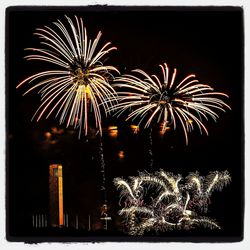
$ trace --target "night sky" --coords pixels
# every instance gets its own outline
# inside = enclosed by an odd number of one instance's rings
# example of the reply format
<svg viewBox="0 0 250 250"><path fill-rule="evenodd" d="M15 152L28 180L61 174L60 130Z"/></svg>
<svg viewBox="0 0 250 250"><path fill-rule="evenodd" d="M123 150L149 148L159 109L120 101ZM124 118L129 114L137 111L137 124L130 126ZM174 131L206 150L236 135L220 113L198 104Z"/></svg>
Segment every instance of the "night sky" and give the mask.
<svg viewBox="0 0 250 250"><path fill-rule="evenodd" d="M31 215L37 213L48 213L49 191L49 163L59 163L63 164L64 186L64 204L66 213L79 215L81 229L87 229L88 215L91 215L93 228L99 229L98 220L103 199L100 191L101 179L98 151L99 139L94 136L94 132L87 138L78 139L78 132L59 124L58 120L52 116L37 123L31 119L39 104L40 97L35 91L24 97L21 96L28 88L28 83L16 91L16 86L25 78L35 73L51 67L51 65L35 61L26 61L23 57L29 53L23 49L29 47L40 48L39 39L33 35L36 28L46 25L51 27L53 22L59 19L66 23L65 15L82 17L88 32L88 36L94 39L100 29L104 33L99 43L104 44L109 41L119 49L110 53L107 64L117 67L121 73L129 73L131 69L140 68L150 74L161 74L158 65L167 62L170 69L177 68L177 79L181 80L190 73L195 73L200 82L210 84L216 90L228 94L230 98L226 101L233 110L224 113L219 112L220 117L216 123L211 119L205 123L209 132L209 136L199 134L198 129L189 134L189 145L186 146L182 129L170 130L164 137L160 137L156 128L153 133L154 171L161 169L185 176L190 172L198 170L201 175L207 175L210 171L217 170L221 171L229 170L233 181L220 192L213 192L209 213L222 227L221 231L194 230L193 232L170 232L177 242L180 237L193 236L215 237L219 240L241 239L242 234L243 212L243 69L243 29L242 8L162 8L95 7L63 8L13 8L7 9L6 22L6 66L7 128L7 235L21 239L31 235ZM119 193L113 185L113 178L134 176L149 166L147 131L142 130L135 136L130 129L131 123L118 118L103 116L103 146L106 165L107 197L111 215L113 219L109 229L114 233L122 230L121 221L117 214L119 198ZM118 126L118 138L113 138L108 135L107 128L110 124ZM46 139L45 133L56 131L50 140ZM120 150L124 151L125 159L119 159L118 154Z"/></svg>

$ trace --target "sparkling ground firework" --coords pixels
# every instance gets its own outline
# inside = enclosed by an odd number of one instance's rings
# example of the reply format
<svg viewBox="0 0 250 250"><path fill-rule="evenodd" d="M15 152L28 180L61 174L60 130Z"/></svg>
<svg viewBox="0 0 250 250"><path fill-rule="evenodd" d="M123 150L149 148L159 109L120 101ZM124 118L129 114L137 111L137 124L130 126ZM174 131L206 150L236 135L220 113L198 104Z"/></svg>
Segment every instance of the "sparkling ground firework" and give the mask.
<svg viewBox="0 0 250 250"><path fill-rule="evenodd" d="M210 197L214 190L220 190L230 182L231 178L227 171L221 172L216 171L212 172L206 177L200 176L198 172L190 173L185 179L185 183L183 183L183 179L181 175L175 175L161 170L152 175L146 172L141 172L138 177L130 177L130 182L120 178L115 178L114 183L120 192L120 200L119 204L125 206L119 211L119 215L123 217L128 234L133 235L142 235L147 231L161 232L180 229L187 230L200 226L207 227L211 229L221 229L216 221L202 215L207 212L208 205L211 201Z"/></svg>

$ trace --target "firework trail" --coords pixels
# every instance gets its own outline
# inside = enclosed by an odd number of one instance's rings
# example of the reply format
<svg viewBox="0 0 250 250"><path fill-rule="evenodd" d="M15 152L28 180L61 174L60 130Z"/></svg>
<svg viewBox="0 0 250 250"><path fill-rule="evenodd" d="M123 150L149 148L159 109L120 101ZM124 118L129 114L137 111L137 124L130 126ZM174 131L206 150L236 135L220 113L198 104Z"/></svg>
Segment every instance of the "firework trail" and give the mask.
<svg viewBox="0 0 250 250"><path fill-rule="evenodd" d="M70 125L79 128L79 138L83 126L86 136L88 132L89 113L93 111L96 127L102 134L100 104L103 103L102 107L107 115L109 109L115 103L116 97L116 92L108 81L113 80L112 72L119 72L114 66L107 66L103 64L107 54L111 51L116 49L116 47L110 47L110 41L98 49L98 44L102 34L100 31L93 41L88 38L86 29L83 25L83 20L75 16L74 21L66 16L67 22L66 26L59 20L53 23L53 27L46 26L43 28L38 28L34 34L40 39L40 43L45 48L26 48L31 54L24 57L28 60L37 60L52 64L51 70L42 71L28 77L18 84L17 89L25 83L30 85L28 90L23 94L25 95L34 90L39 89L38 93L41 95L41 104L33 116L38 122L46 113L46 119L54 112L56 112L55 117L60 116L60 124L66 122L67 127Z"/></svg>
<svg viewBox="0 0 250 250"><path fill-rule="evenodd" d="M105 205L107 202L106 185L105 164L103 149L103 144L100 138L99 146L99 150L98 155L99 153L100 169L102 180L102 181L100 189L103 194L104 202Z"/></svg>
<svg viewBox="0 0 250 250"><path fill-rule="evenodd" d="M126 111L130 111L127 117L127 120L131 119L132 120L138 119L138 127L144 122L144 128L148 128L152 125L153 121L162 125L162 132L166 131L169 126L173 126L176 129L178 121L181 126L185 135L186 144L188 144L188 133L192 131L196 125L199 128L201 135L203 131L208 135L208 131L203 123L204 118L207 121L210 116L215 122L219 115L215 112L220 110L225 112L225 108L231 109L220 97L229 97L225 94L220 92L215 92L211 86L199 83L194 74L190 74L181 81L176 80L177 71L175 68L171 76L168 66L165 62L164 65L159 65L162 71L163 79L161 80L155 75L150 76L145 72L139 69L133 70L137 75L127 74L120 76L115 79L116 83L119 103L111 107L111 110L116 110L116 115L119 116Z"/></svg>
<svg viewBox="0 0 250 250"><path fill-rule="evenodd" d="M189 230L199 226L207 227L211 229L221 229L217 222L200 214L207 212L207 207L211 201L210 197L213 191L220 190L230 182L231 178L227 171L221 172L216 171L212 172L206 177L200 176L198 172L190 173L185 179L185 183L180 183L184 180L181 175L174 175L171 173L161 170L152 175L146 172L141 172L138 177L129 177L130 181L127 181L121 178L115 178L114 183L118 190L120 190L120 199L119 204L124 203L124 207L118 212L124 219L125 225L130 235L142 235L147 231L161 232L179 229Z"/></svg>
<svg viewBox="0 0 250 250"><path fill-rule="evenodd" d="M153 145L152 130L152 126L149 131L149 147L148 151L149 159L149 166L151 172L153 169L154 160L153 155Z"/></svg>

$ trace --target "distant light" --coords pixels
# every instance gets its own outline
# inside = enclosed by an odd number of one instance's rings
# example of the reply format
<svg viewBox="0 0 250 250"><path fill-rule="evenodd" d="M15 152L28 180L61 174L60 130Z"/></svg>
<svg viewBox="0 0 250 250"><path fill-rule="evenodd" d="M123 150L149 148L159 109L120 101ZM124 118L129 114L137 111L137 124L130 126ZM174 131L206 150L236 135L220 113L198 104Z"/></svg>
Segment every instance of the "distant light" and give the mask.
<svg viewBox="0 0 250 250"><path fill-rule="evenodd" d="M53 134L63 134L64 133L64 129L59 129L56 127L51 127L51 130Z"/></svg>
<svg viewBox="0 0 250 250"><path fill-rule="evenodd" d="M45 132L44 134L47 140L48 138L48 141L51 137L53 135L49 132Z"/></svg>
<svg viewBox="0 0 250 250"><path fill-rule="evenodd" d="M50 132L45 132L44 135L46 139L45 142L49 144L52 144L53 145L57 143L57 140L52 138L53 134Z"/></svg>
<svg viewBox="0 0 250 250"><path fill-rule="evenodd" d="M117 137L118 133L118 127L116 126L109 126L108 129L108 133L110 137L115 138Z"/></svg>
<svg viewBox="0 0 250 250"><path fill-rule="evenodd" d="M116 126L110 126L109 125L108 130L117 130L119 128Z"/></svg>
<svg viewBox="0 0 250 250"><path fill-rule="evenodd" d="M102 217L99 219L104 220L112 220L112 218L110 217Z"/></svg>
<svg viewBox="0 0 250 250"><path fill-rule="evenodd" d="M133 132L133 133L137 134L139 131L139 126L135 125L130 125L130 127Z"/></svg>
<svg viewBox="0 0 250 250"><path fill-rule="evenodd" d="M121 159L124 159L125 157L124 151L122 150L121 149L118 153L118 157Z"/></svg>

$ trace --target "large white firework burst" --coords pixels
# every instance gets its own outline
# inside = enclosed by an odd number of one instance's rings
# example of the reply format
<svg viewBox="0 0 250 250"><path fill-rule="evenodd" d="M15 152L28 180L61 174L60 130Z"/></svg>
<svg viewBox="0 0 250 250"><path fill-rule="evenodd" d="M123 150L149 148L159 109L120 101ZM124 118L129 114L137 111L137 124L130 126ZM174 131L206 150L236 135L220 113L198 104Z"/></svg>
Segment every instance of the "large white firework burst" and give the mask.
<svg viewBox="0 0 250 250"><path fill-rule="evenodd" d="M151 76L142 70L138 69L131 71L138 75L127 74L117 77L115 86L118 87L118 94L120 103L112 107L112 110L117 109L116 113L118 116L125 111L129 110L132 111L128 114L127 119L138 119L138 126L144 121L144 128L149 127L154 121L162 125L162 131L164 131L172 124L175 130L176 128L177 121L179 121L185 134L186 144L188 144L188 132L190 132L194 129L194 125L197 125L201 133L203 131L208 135L208 131L203 123L203 119L207 120L209 116L216 121L218 117L216 111L220 110L225 112L225 108L231 108L219 97L229 97L225 94L220 92L215 92L211 86L199 83L194 74L190 74L181 81L176 81L176 75L177 71L175 68L171 76L169 69L165 62L164 65L160 65L164 79L160 80L155 74Z"/></svg>
<svg viewBox="0 0 250 250"><path fill-rule="evenodd" d="M186 177L184 183L181 175L175 175L171 173L161 170L153 174L142 172L136 177L130 177L129 181L119 178L114 178L114 183L120 191L120 205L124 204L124 206L118 213L123 217L129 235L142 235L147 231L161 232L180 229L187 230L200 226L212 229L221 229L216 221L203 215L207 210L208 206L211 201L210 198L214 190L220 190L231 181L231 177L227 171L221 172L216 171L212 172L206 177L200 176L198 172L191 173Z"/></svg>
<svg viewBox="0 0 250 250"><path fill-rule="evenodd" d="M35 89L39 88L39 94L41 94L41 104L32 119L35 117L38 122L44 114L47 118L54 112L56 112L56 117L60 115L60 125L66 121L67 127L71 125L79 129L79 137L83 126L86 136L88 132L88 112L93 111L97 129L102 133L100 103L105 103L102 105L106 115L108 109L114 104L116 92L108 81L113 80L112 72L119 72L114 66L107 66L103 64L106 55L111 51L116 49L116 47L110 47L110 42L97 49L102 33L100 31L92 42L88 37L86 29L84 26L82 18L75 17L74 21L66 16L67 22L66 26L58 19L53 28L46 26L43 28L38 28L35 33L41 41L41 45L45 48L27 48L26 50L33 52L24 58L28 60L34 60L43 61L54 65L53 69L40 72L30 76L18 84L17 88L27 82L30 86L29 90L24 93L24 95Z"/></svg>

